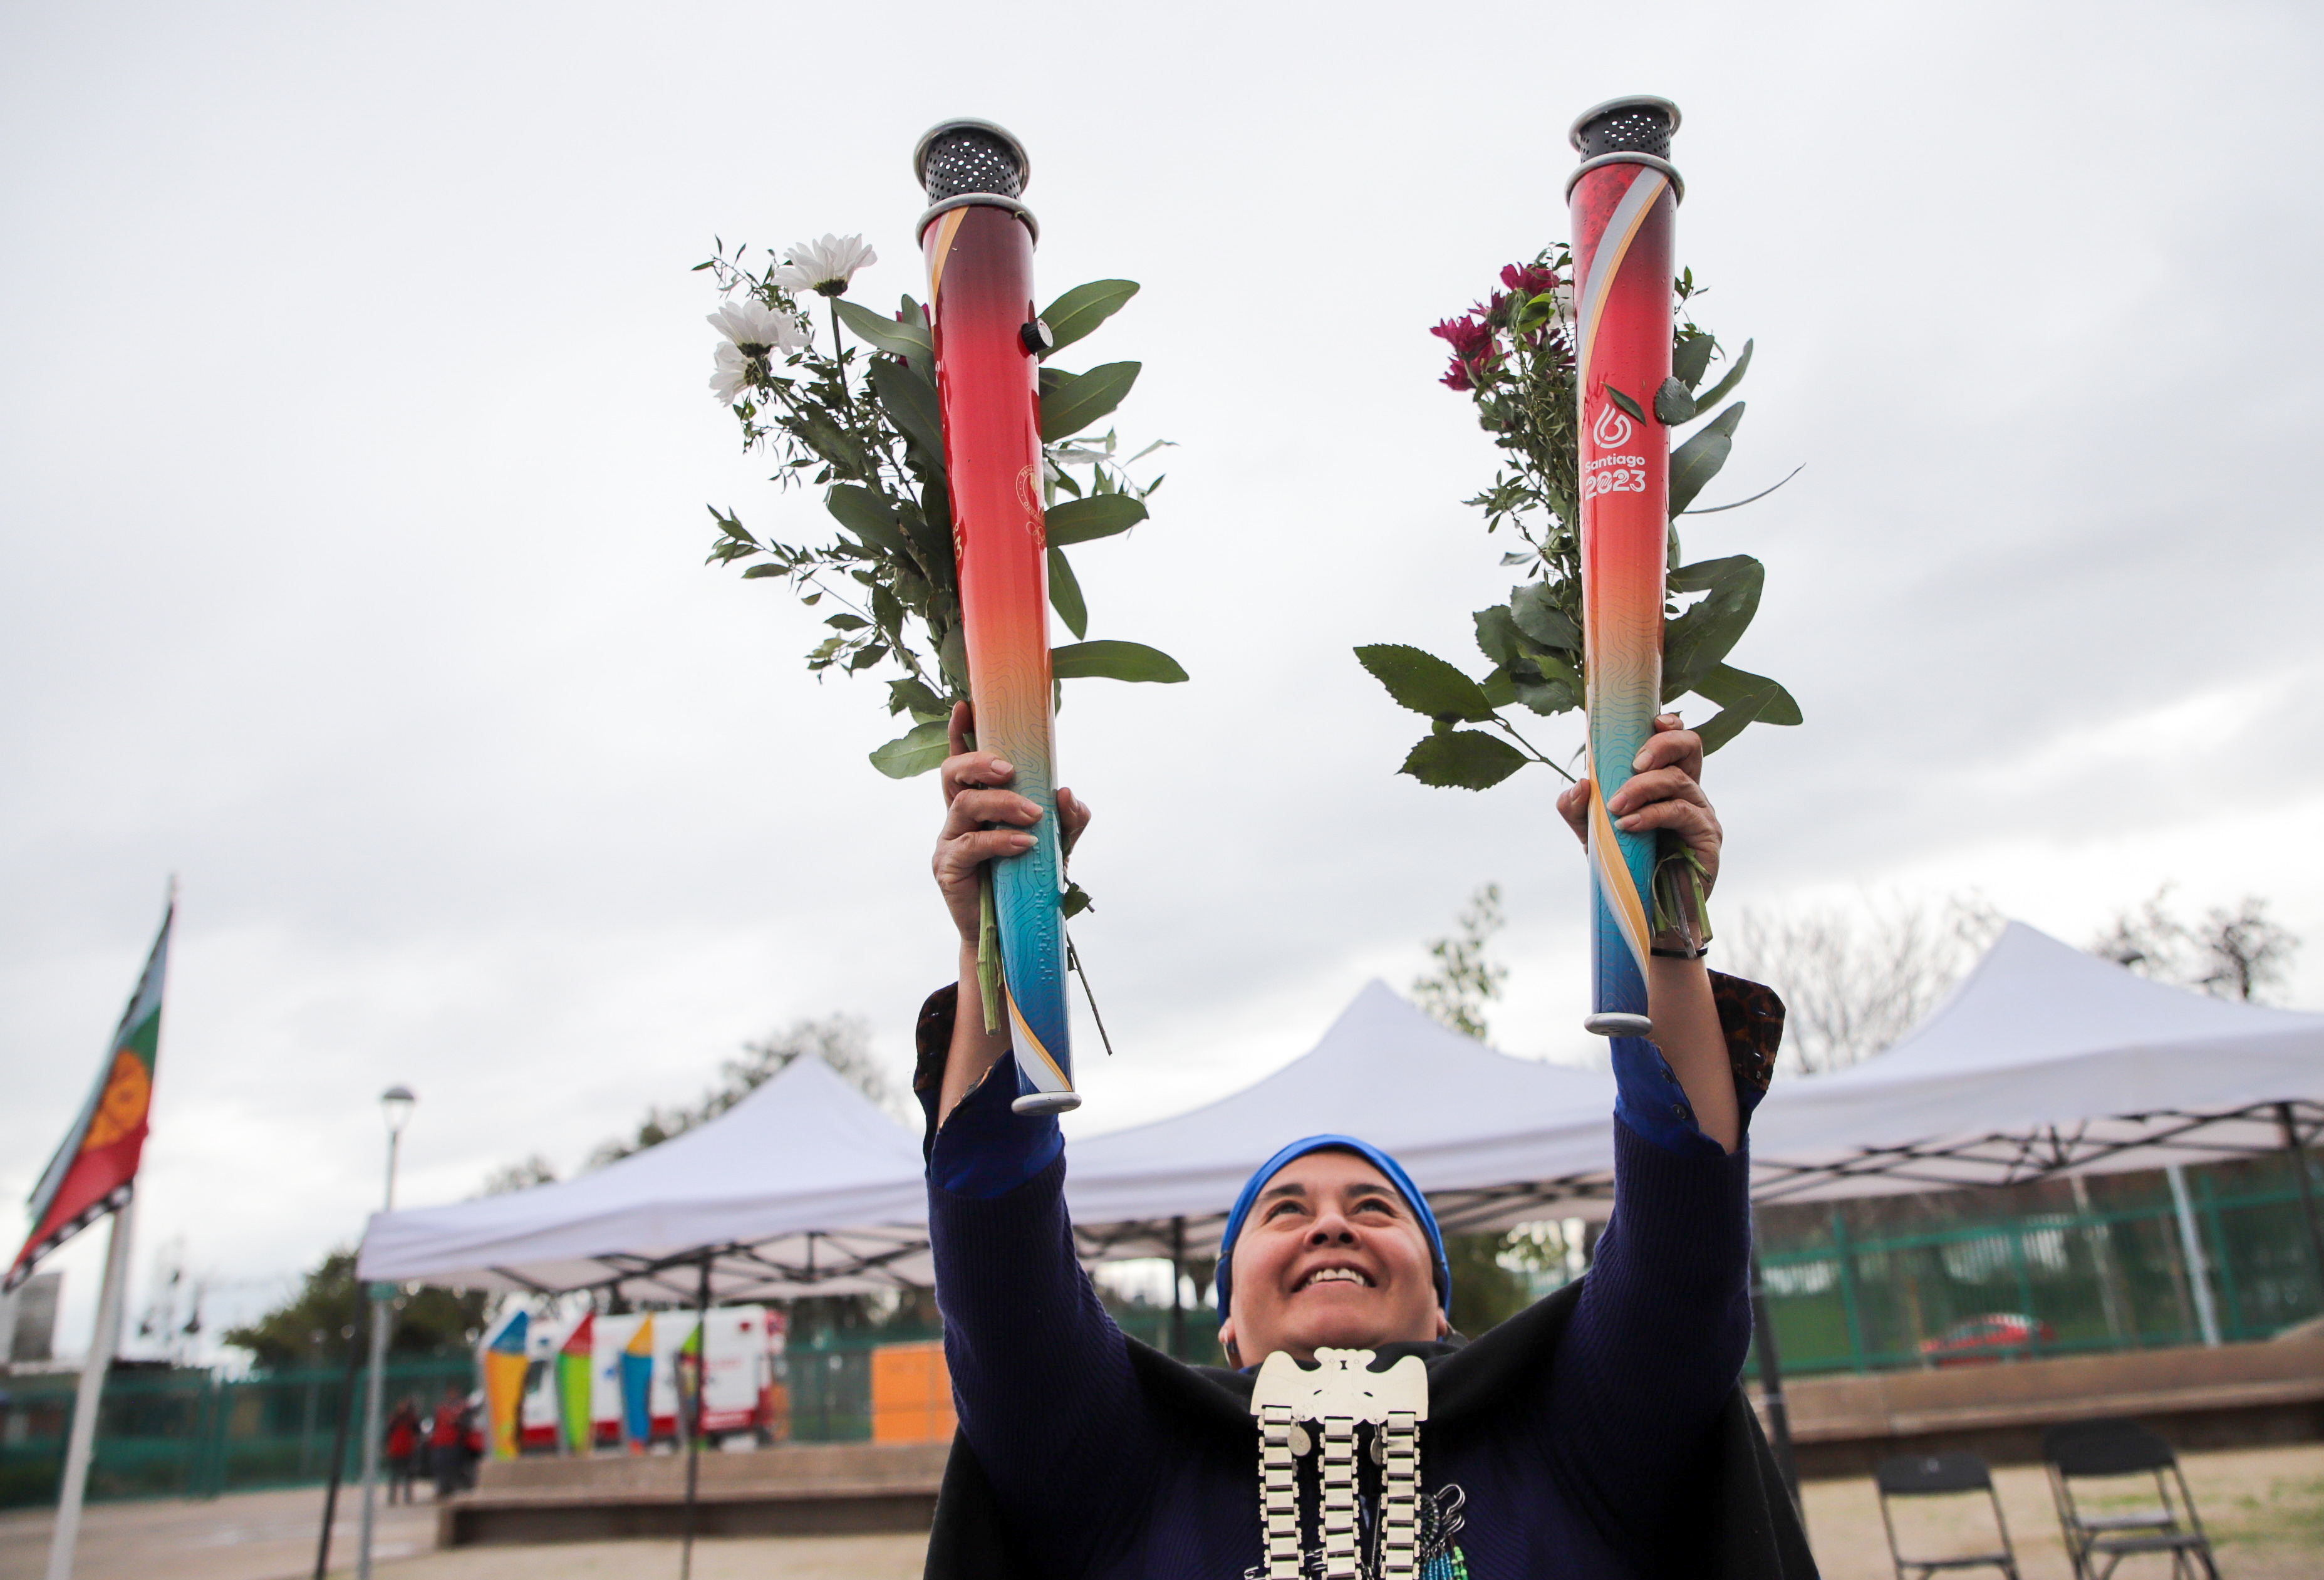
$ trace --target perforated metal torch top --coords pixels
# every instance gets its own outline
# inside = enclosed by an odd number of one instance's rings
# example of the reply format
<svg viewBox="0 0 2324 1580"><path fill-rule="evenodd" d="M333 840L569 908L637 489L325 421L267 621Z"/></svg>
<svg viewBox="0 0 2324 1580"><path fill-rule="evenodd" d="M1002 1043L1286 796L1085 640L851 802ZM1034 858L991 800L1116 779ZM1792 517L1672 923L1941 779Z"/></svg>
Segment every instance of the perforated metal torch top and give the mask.
<svg viewBox="0 0 2324 1580"><path fill-rule="evenodd" d="M1030 161L1021 143L1003 127L982 119L964 118L942 122L923 135L913 152L913 173L924 187L930 207L921 217L918 229L942 212L970 204L1005 208L1022 217L1038 240L1038 227L1029 210L1019 200L1030 178Z"/></svg>
<svg viewBox="0 0 2324 1580"><path fill-rule="evenodd" d="M1683 180L1669 162L1672 139L1681 123L1681 113L1674 102L1654 96L1630 96L1603 102L1583 112L1570 127L1569 140L1582 156L1582 164L1568 182L1568 192L1582 171L1612 162L1637 162L1654 166L1670 177L1679 198L1683 196Z"/></svg>

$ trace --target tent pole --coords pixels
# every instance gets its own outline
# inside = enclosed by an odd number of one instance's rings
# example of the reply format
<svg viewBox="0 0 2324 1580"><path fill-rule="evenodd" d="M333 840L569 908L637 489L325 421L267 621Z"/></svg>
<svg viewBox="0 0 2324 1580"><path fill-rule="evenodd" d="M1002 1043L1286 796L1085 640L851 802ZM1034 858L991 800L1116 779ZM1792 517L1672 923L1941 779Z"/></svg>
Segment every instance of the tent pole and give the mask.
<svg viewBox="0 0 2324 1580"><path fill-rule="evenodd" d="M357 1279L354 1283L356 1321L343 1330L349 1350L333 1441L313 1580L326 1580L338 1493L342 1483L346 1439L355 1404L355 1391L364 1352L354 1340L362 1331L361 1322L365 1304L364 1282Z"/></svg>
<svg viewBox="0 0 2324 1580"><path fill-rule="evenodd" d="M2319 1299L2324 1299L2324 1225L2319 1224L2307 1153L2301 1140L2292 1105L2287 1102L2279 1102L2275 1106L2286 1149L2291 1154L2300 1202L2309 1238L2309 1247L2318 1279Z"/></svg>
<svg viewBox="0 0 2324 1580"><path fill-rule="evenodd" d="M1185 1315L1181 1292L1185 1252L1185 1220L1182 1215L1172 1218L1172 1273L1169 1334L1169 1351L1175 1359L1185 1360Z"/></svg>
<svg viewBox="0 0 2324 1580"><path fill-rule="evenodd" d="M2181 1164L2167 1164L2165 1172L2172 1191L2189 1282L2194 1302L2201 1339L2206 1347L2219 1347L2221 1338L2209 1277L2208 1263Z"/></svg>
<svg viewBox="0 0 2324 1580"><path fill-rule="evenodd" d="M88 1474L92 1459L103 1386L119 1338L135 1205L134 1194L128 1194L114 1210L94 1331L78 1381L61 1487L48 1561L47 1580L71 1580Z"/></svg>
<svg viewBox="0 0 2324 1580"><path fill-rule="evenodd" d="M1757 1250L1756 1212L1754 1215L1755 1242L1749 1269L1754 1345L1757 1352L1764 1399L1775 1456L1788 1494L1804 1529L1804 1511L1800 1493L1798 1471L1783 1381L1779 1351L1766 1299L1764 1275Z"/></svg>
<svg viewBox="0 0 2324 1580"><path fill-rule="evenodd" d="M692 1549L695 1538L701 1428L706 1397L708 1357L707 1314L710 1301L712 1257L706 1252L699 1268L696 1372L690 1418L681 1392L681 1426L687 1435L687 1454L680 1580L690 1580Z"/></svg>

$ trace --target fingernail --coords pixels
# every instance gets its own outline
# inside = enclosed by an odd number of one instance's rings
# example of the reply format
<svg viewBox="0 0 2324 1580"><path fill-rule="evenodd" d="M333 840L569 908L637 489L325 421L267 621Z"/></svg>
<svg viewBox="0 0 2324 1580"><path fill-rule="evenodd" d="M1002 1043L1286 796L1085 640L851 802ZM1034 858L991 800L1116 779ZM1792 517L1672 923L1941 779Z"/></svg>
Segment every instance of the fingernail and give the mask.
<svg viewBox="0 0 2324 1580"><path fill-rule="evenodd" d="M991 771L998 774L1006 775L1012 774L1015 771L1013 765L1005 760L995 757L991 763Z"/></svg>
<svg viewBox="0 0 2324 1580"><path fill-rule="evenodd" d="M1616 819L1617 827L1626 831L1633 831L1640 821L1638 815L1631 815Z"/></svg>
<svg viewBox="0 0 2324 1580"><path fill-rule="evenodd" d="M1029 834L1019 833L1011 836L1010 844L1019 851L1029 848L1037 843L1036 837Z"/></svg>
<svg viewBox="0 0 2324 1580"><path fill-rule="evenodd" d="M1650 760L1648 753L1646 750L1642 749L1633 760L1632 767L1634 772L1644 772L1647 767Z"/></svg>

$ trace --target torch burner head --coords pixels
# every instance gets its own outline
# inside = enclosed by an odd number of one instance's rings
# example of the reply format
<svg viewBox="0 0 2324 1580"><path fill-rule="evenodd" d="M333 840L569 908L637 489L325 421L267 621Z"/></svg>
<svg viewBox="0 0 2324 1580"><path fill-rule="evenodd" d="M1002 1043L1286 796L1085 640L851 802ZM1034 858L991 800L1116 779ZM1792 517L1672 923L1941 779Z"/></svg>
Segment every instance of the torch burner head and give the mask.
<svg viewBox="0 0 2324 1580"><path fill-rule="evenodd" d="M1030 161L1021 143L1002 126L979 118L958 118L939 123L919 139L913 154L913 171L923 186L930 207L915 227L919 232L937 215L952 208L972 205L1000 207L1019 215L1038 241L1038 227L1031 213L1019 199L1030 177Z"/></svg>

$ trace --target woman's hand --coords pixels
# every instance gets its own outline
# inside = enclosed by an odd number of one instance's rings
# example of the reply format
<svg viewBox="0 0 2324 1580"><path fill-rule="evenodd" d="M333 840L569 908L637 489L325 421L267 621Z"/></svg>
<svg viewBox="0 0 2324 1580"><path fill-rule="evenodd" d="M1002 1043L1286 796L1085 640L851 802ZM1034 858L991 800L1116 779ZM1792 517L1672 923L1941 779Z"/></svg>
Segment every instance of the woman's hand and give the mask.
<svg viewBox="0 0 2324 1580"><path fill-rule="evenodd" d="M1028 830L1042 818L1035 802L1008 788L1016 775L1013 765L990 753L970 750L964 745L973 720L969 704L958 703L948 724L951 751L939 773L948 810L933 856L933 873L964 944L973 947L979 932L979 868L987 861L1019 855L1032 847L1036 839ZM1056 795L1065 852L1069 854L1091 818L1090 809L1067 790L1060 789Z"/></svg>
<svg viewBox="0 0 2324 1580"><path fill-rule="evenodd" d="M1705 757L1699 735L1683 728L1677 714L1663 714L1654 720L1653 734L1634 759L1632 775L1607 802L1607 812L1620 831L1635 833L1668 829L1680 836L1702 864L1703 892L1708 895L1718 876L1723 833L1719 818L1699 783ZM1558 797L1557 808L1578 836L1587 843L1587 820L1591 785L1585 780L1568 788Z"/></svg>

